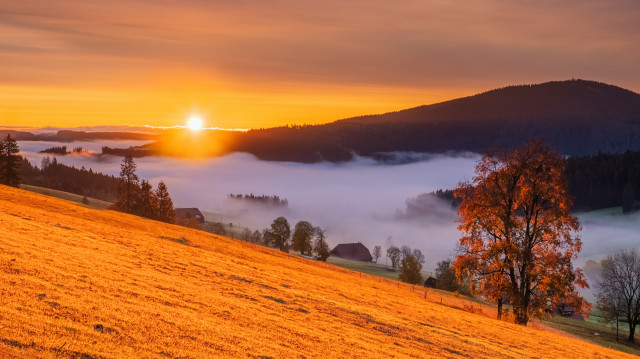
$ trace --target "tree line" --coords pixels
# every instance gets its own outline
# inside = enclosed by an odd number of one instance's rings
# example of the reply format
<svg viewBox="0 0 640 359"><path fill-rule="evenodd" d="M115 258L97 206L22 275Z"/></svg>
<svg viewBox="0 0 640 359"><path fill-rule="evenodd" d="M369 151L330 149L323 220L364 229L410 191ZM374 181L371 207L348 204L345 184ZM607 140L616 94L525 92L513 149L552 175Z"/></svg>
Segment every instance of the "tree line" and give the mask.
<svg viewBox="0 0 640 359"><path fill-rule="evenodd" d="M271 196L265 195L255 195L253 193L249 194L244 194L246 195L238 194L229 194L227 198L235 200L240 200L273 206L285 207L288 206L288 200L285 198L281 198L276 195Z"/></svg>
<svg viewBox="0 0 640 359"><path fill-rule="evenodd" d="M169 223L175 223L175 213L172 201L167 188L163 181L160 181L155 191L151 185L147 180L141 180L136 173L137 166L132 156L126 155L123 160L118 184L117 199L112 208L119 211Z"/></svg>
<svg viewBox="0 0 640 359"><path fill-rule="evenodd" d="M59 190L80 195L94 198L109 202L114 202L117 198L117 191L119 179L115 176L107 175L82 167L78 169L74 166L69 166L58 162L56 157L51 158L47 156L42 159L40 167L33 166L27 159L22 158L21 176L25 184Z"/></svg>

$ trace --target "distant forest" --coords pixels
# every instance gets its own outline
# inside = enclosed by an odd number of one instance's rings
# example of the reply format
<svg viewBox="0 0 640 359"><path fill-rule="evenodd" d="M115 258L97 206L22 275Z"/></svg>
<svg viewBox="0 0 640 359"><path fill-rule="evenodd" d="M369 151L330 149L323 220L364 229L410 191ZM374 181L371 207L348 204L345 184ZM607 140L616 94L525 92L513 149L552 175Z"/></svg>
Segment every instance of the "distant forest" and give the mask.
<svg viewBox="0 0 640 359"><path fill-rule="evenodd" d="M640 201L640 152L628 151L623 154L599 154L592 156L569 157L567 161L567 177L570 190L574 197L574 210L591 210L619 206L623 206L623 213L636 209L636 201Z"/></svg>
<svg viewBox="0 0 640 359"><path fill-rule="evenodd" d="M21 169L21 175L24 184L38 186L72 193L115 203L119 178L92 171L92 169L87 170L83 167L79 169L72 166L68 166L57 162L57 158L50 159L46 156L39 168L32 165L27 159L23 158Z"/></svg>
<svg viewBox="0 0 640 359"><path fill-rule="evenodd" d="M264 195L244 194L246 195L238 194L229 194L228 198L235 200L239 200L251 202L259 204L262 204L270 206L279 206L284 207L288 206L288 200L284 198L281 199L279 196L274 195L272 196Z"/></svg>

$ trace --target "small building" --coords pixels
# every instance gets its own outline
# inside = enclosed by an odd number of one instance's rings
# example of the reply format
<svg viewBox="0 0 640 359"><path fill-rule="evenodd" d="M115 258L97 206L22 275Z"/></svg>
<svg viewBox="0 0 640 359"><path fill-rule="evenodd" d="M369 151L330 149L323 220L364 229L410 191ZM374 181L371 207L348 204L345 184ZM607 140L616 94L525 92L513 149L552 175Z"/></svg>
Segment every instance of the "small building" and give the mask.
<svg viewBox="0 0 640 359"><path fill-rule="evenodd" d="M426 280L424 284L425 287L430 288L436 288L437 284L437 281L435 277L429 276Z"/></svg>
<svg viewBox="0 0 640 359"><path fill-rule="evenodd" d="M576 312L573 307L564 303L559 303L555 308L555 310L552 310L553 314L562 316L581 321L585 321L585 319L583 315L579 313Z"/></svg>
<svg viewBox="0 0 640 359"><path fill-rule="evenodd" d="M193 207L193 208L174 208L176 220L177 223L188 223L194 220L201 224L204 224L205 220L203 215L198 208Z"/></svg>
<svg viewBox="0 0 640 359"><path fill-rule="evenodd" d="M367 262L371 262L373 258L368 248L367 248L360 242L355 243L348 243L338 244L330 253L331 256L333 256L345 259Z"/></svg>

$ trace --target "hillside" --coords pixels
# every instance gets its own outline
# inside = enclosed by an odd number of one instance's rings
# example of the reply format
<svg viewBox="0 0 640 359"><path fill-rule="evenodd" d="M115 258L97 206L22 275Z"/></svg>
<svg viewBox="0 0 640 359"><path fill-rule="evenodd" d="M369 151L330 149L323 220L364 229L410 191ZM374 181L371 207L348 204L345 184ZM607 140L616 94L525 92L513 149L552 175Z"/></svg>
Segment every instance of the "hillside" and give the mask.
<svg viewBox="0 0 640 359"><path fill-rule="evenodd" d="M496 358L501 357L575 357L622 358L631 356L576 340L495 320L425 300L423 290L366 276L354 275L327 264L296 258L274 251L206 233L114 212L89 209L63 200L0 185L0 357L43 357L122 358L145 357L173 358L246 357L254 358L319 357L448 357Z"/></svg>
<svg viewBox="0 0 640 359"><path fill-rule="evenodd" d="M262 159L308 162L350 160L354 153L365 156L375 156L385 152L403 151L443 153L449 151L468 151L479 152L495 147L510 147L523 145L528 139L541 138L558 151L567 155L586 155L600 152L619 153L629 150L640 150L640 94L611 85L591 81L571 80L532 85L510 86L455 100L390 113L346 119L323 125L252 130L244 134L234 134L235 138L229 150L249 152Z"/></svg>

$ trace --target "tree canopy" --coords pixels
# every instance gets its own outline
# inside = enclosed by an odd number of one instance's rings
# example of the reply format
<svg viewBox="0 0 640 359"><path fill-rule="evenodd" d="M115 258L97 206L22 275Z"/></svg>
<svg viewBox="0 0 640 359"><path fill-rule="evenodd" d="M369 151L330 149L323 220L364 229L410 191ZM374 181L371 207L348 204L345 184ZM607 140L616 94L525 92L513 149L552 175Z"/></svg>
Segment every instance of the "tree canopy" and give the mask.
<svg viewBox="0 0 640 359"><path fill-rule="evenodd" d="M476 165L476 174L473 180L460 183L453 193L462 200L458 211L459 221L458 228L463 234L459 242L459 254L453 263L458 277L469 275L474 282L474 289L479 290L486 298L498 301L499 309L505 296L512 305L516 323L526 325L531 317L542 317L549 302L571 304L578 312L589 305L577 294L576 286L584 287L588 286L581 270L573 268L572 261L580 250L582 243L576 233L581 229L578 219L570 213L571 202L564 174L564 159L539 141L533 141L511 152L499 151L486 153Z"/></svg>
<svg viewBox="0 0 640 359"><path fill-rule="evenodd" d="M269 237L269 241L277 247L282 251L287 252L289 251L289 240L291 233L290 226L286 218L281 216L277 218L273 221L271 225L271 229L268 233Z"/></svg>
<svg viewBox="0 0 640 359"><path fill-rule="evenodd" d="M311 223L307 221L299 221L295 226L291 242L293 250L298 251L303 255L311 255L312 249L312 239L315 233L315 229Z"/></svg>

